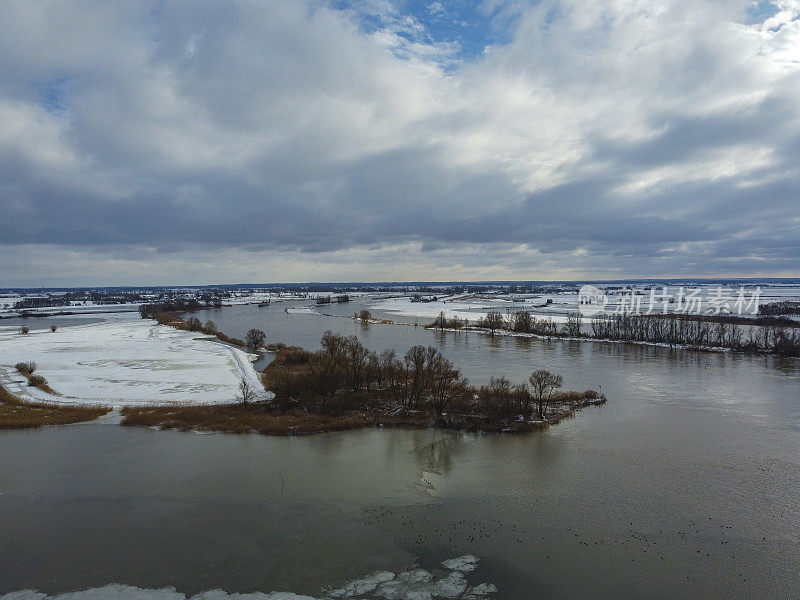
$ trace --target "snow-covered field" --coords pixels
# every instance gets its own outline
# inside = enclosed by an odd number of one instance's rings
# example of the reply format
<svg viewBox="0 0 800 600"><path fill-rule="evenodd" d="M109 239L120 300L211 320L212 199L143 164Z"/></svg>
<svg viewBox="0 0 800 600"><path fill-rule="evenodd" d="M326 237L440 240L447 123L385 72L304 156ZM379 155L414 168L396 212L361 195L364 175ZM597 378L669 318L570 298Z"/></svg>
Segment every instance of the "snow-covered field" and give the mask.
<svg viewBox="0 0 800 600"><path fill-rule="evenodd" d="M251 355L196 333L181 331L139 318L136 313L107 315L107 320L101 323L60 328L55 334L47 330L21 335L18 328L0 330L0 383L20 398L67 404L94 404L110 406L164 404L212 404L236 401L240 382L243 376L262 397L266 394L251 363ZM27 380L16 372L15 363L35 361L37 370L61 396L54 396L27 385Z"/></svg>
<svg viewBox="0 0 800 600"><path fill-rule="evenodd" d="M494 298L490 299L478 298L441 297L435 302L412 302L411 297L391 298L380 300L368 308L386 312L386 313L418 318L425 323L431 322L443 312L448 319L455 317L462 319L468 319L471 324L484 317L491 311L498 311L504 314L521 310L529 310L539 318L551 318L556 322L566 322L565 314L570 311L564 308L561 315L554 313L561 307L549 305L547 313L541 313L535 309L545 302L538 297L521 302L512 302L511 298L507 296L503 298Z"/></svg>
<svg viewBox="0 0 800 600"><path fill-rule="evenodd" d="M746 304L757 298L758 304L787 300L800 302L800 285L765 284L757 287L750 283L746 287L703 284L652 286L641 283L632 284L601 285L601 290L607 293L608 304L604 307L607 315L620 311L626 306L628 311L634 307L630 289L636 290L638 312L647 312L652 305L650 312L661 313L665 309L671 313L706 314L731 313L737 315L736 300L741 289ZM555 291L542 294L523 294L493 293L451 296L438 296L435 302L413 302L411 296L393 297L378 300L368 308L391 314L415 318L427 323L433 321L442 311L447 318L457 317L468 320L473 324L491 310L506 314L525 310L538 319L551 319L557 323L567 322L566 316L579 312L579 294L575 291ZM753 317L757 307L755 303L746 307L741 316ZM720 298L726 299L727 311L719 309ZM688 294L696 294L697 300L689 306ZM651 299L651 288L655 296L655 300Z"/></svg>

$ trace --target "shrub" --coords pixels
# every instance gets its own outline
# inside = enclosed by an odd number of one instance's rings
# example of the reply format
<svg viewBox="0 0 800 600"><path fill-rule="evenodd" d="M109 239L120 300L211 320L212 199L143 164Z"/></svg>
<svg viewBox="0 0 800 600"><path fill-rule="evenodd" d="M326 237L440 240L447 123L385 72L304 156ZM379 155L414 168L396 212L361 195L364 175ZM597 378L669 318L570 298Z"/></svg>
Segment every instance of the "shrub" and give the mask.
<svg viewBox="0 0 800 600"><path fill-rule="evenodd" d="M283 364L287 366L303 365L308 363L313 355L313 353L298 347L290 347L285 350L283 361Z"/></svg>
<svg viewBox="0 0 800 600"><path fill-rule="evenodd" d="M203 327L202 323L199 318L192 316L194 317L189 317L186 321L187 328L191 331L200 331Z"/></svg>
<svg viewBox="0 0 800 600"><path fill-rule="evenodd" d="M57 331L58 327L57 325L51 325L51 332L55 333Z"/></svg>
<svg viewBox="0 0 800 600"><path fill-rule="evenodd" d="M164 325L180 320L177 314L170 312L166 312L162 311L155 314L154 317L159 324Z"/></svg>
<svg viewBox="0 0 800 600"><path fill-rule="evenodd" d="M46 385L47 383L46 379L40 375L32 375L28 377L28 382L29 386L40 387Z"/></svg>
<svg viewBox="0 0 800 600"><path fill-rule="evenodd" d="M216 334L218 331L216 324L213 320L207 320L203 327L204 333L211 334Z"/></svg>
<svg viewBox="0 0 800 600"><path fill-rule="evenodd" d="M362 309L359 314L358 318L363 321L369 321L372 317L372 316L370 311L366 309Z"/></svg>
<svg viewBox="0 0 800 600"><path fill-rule="evenodd" d="M34 373L37 367L36 363L32 361L22 362L16 364L15 367L18 372L22 374L30 375L30 374Z"/></svg>
<svg viewBox="0 0 800 600"><path fill-rule="evenodd" d="M29 334L30 330L31 329L27 326L22 326L20 329L20 333L23 335Z"/></svg>

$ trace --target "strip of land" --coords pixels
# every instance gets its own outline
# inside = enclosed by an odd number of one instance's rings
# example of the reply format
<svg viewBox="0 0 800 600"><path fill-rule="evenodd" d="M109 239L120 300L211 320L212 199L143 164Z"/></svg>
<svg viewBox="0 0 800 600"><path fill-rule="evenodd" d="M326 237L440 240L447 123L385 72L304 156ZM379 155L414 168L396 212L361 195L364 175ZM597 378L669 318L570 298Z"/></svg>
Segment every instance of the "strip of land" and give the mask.
<svg viewBox="0 0 800 600"><path fill-rule="evenodd" d="M61 425L92 421L109 412L111 408L83 406L62 406L38 402L23 402L0 385L0 429L13 429L32 428L53 425Z"/></svg>
<svg viewBox="0 0 800 600"><path fill-rule="evenodd" d="M188 430L281 435L298 435L372 427L435 427L477 432L530 432L558 422L583 407L604 403L607 399L594 391L560 392L561 379L554 374L543 371L532 374L531 389L523 385L512 386L505 378L493 379L487 386L471 387L436 348L413 347L400 359L393 352L371 353L353 336L345 337L325 332L321 351L310 352L301 348L275 345L268 348L277 355L262 374L263 384L275 395L272 400L210 406L129 407L124 409L122 424Z"/></svg>

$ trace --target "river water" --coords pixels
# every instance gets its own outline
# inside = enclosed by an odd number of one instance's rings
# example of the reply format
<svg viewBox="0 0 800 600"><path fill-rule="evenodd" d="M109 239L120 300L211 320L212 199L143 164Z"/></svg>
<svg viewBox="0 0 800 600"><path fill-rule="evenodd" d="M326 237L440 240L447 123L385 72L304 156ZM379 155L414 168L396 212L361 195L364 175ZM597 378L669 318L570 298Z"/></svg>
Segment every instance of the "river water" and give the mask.
<svg viewBox="0 0 800 600"><path fill-rule="evenodd" d="M284 312L288 305L230 307L197 315L203 320L213 319L222 331L239 338L252 326L265 330L268 339L314 348L325 329L359 336L372 350L392 347L402 352L415 343L438 346L474 384L499 374L521 383L532 369L545 368L564 374L565 389L601 388L610 401L532 435L478 435L428 430L368 430L294 438L183 433L94 424L0 433L0 593L34 588L50 594L120 583L147 589L173 587L187 595L213 589L241 592L286 590L321 597L321 587L339 585L378 570L404 571L415 563L430 570L446 559L472 553L481 560L469 581L494 583L499 599L556 598L671 598L704 597L796 598L800 583L800 361L716 353L699 353L636 345L530 339L432 331L410 325L362 325L347 317L370 302L329 306L310 312Z"/></svg>

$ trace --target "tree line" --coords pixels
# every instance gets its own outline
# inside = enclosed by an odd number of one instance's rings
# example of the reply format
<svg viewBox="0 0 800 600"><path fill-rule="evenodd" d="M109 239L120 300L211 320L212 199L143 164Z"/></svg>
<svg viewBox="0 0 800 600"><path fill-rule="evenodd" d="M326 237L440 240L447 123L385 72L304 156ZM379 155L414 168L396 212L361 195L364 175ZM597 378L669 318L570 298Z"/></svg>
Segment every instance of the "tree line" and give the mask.
<svg viewBox="0 0 800 600"><path fill-rule="evenodd" d="M699 316L683 315L657 315L616 313L599 315L589 319L589 331L584 331L582 316L578 313L571 313L566 316L566 322L560 325L554 322L552 318L538 319L528 311L519 311L506 315L495 311L476 321L476 326L493 332L500 330L533 334L545 337L565 337L655 343L670 346L721 348L748 353L769 353L783 356L800 357L800 326L788 325L747 325L722 319L705 319ZM431 326L441 327L448 322L442 313ZM468 326L462 323L459 328Z"/></svg>

